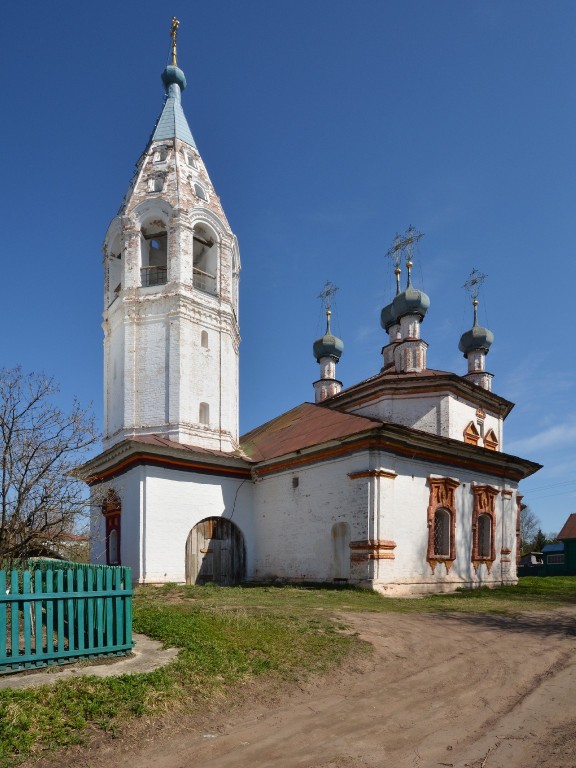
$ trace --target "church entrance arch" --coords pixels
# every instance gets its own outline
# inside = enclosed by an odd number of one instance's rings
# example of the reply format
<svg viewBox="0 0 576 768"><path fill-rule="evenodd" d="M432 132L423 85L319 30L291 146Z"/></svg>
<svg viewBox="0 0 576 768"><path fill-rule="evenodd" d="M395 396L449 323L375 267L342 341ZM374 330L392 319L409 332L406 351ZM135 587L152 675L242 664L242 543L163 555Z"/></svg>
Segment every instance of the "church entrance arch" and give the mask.
<svg viewBox="0 0 576 768"><path fill-rule="evenodd" d="M185 556L186 560L186 584L204 584L209 582L225 586L235 585L245 578L245 555L244 538L239 528L229 520L224 518L211 517L199 522L190 532L187 539Z"/></svg>

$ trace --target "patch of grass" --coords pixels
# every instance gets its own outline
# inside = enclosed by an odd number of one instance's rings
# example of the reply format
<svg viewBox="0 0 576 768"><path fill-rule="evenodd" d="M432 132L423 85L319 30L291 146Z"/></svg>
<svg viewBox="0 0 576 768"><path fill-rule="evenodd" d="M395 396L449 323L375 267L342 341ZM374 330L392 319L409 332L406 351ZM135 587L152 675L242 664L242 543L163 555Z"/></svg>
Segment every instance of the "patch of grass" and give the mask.
<svg viewBox="0 0 576 768"><path fill-rule="evenodd" d="M93 727L114 733L122 722L133 717L158 715L184 708L194 709L256 677L301 680L313 673L322 673L342 663L350 652L367 648L355 638L340 634L331 616L339 612L381 612L424 613L439 612L516 613L547 610L576 604L576 577L525 577L514 587L475 590L415 599L386 598L372 592L350 588L295 586L184 587L175 584L137 589L134 602L134 629L180 650L178 658L169 665L152 673L108 678L85 676L58 681L55 685L32 689L0 691L0 768L14 767L21 756L76 743Z"/></svg>

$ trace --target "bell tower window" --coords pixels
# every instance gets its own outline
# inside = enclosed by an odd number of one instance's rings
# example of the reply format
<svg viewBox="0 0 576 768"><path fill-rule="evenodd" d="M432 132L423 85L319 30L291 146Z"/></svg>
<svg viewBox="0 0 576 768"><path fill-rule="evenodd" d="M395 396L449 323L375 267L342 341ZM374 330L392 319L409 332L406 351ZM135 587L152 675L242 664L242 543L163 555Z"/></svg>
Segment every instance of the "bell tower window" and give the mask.
<svg viewBox="0 0 576 768"><path fill-rule="evenodd" d="M208 425L209 423L209 403L202 402L199 406L199 421L201 424Z"/></svg>
<svg viewBox="0 0 576 768"><path fill-rule="evenodd" d="M217 295L217 281L218 249L214 239L210 233L202 226L197 226L194 231L193 250L193 286L197 289L213 295Z"/></svg>
<svg viewBox="0 0 576 768"><path fill-rule="evenodd" d="M200 184L196 183L194 183L194 192L197 197L205 201L209 200L208 199L207 195L204 189Z"/></svg>
<svg viewBox="0 0 576 768"><path fill-rule="evenodd" d="M164 177L159 175L151 177L148 181L148 192L162 192L164 185Z"/></svg>
<svg viewBox="0 0 576 768"><path fill-rule="evenodd" d="M164 231L148 233L143 229L141 244L142 253L141 282L142 287L147 287L161 285L167 283L167 233Z"/></svg>

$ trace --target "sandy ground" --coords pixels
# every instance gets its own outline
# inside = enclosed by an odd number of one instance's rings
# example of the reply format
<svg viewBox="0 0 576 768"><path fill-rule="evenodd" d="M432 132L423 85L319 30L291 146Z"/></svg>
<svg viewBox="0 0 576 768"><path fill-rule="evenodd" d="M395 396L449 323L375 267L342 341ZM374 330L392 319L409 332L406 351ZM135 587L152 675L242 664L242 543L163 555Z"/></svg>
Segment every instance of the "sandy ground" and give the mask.
<svg viewBox="0 0 576 768"><path fill-rule="evenodd" d="M374 654L325 679L313 681L302 688L262 694L256 689L238 706L187 719L160 730L140 724L117 739L100 742L98 747L73 751L43 765L94 767L187 768L192 765L213 768L368 768L386 766L397 768L576 768L576 608L552 613L512 617L492 615L434 615L354 614L341 616L350 629L374 646Z"/></svg>

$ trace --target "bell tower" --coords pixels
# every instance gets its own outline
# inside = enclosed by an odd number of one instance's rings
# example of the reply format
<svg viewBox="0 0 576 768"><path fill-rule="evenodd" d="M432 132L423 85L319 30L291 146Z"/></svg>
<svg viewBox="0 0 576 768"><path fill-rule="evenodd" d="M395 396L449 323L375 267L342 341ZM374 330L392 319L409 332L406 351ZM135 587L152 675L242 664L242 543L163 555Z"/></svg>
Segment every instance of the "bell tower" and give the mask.
<svg viewBox="0 0 576 768"><path fill-rule="evenodd" d="M108 229L103 247L105 272L103 328L104 332L104 449L134 436L157 435L178 443L232 453L238 446L238 378L239 356L238 293L240 258L236 237L232 232L194 140L180 102L187 78L177 64L177 20L173 19L171 31L172 43L171 62L161 74L165 90L164 106L117 216Z"/></svg>

